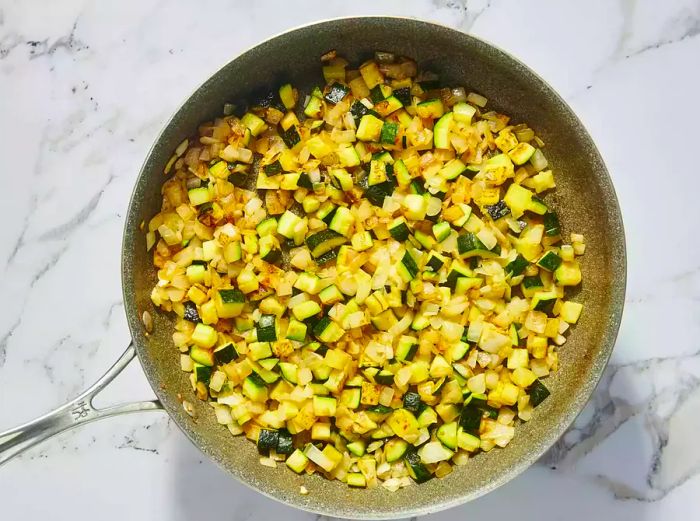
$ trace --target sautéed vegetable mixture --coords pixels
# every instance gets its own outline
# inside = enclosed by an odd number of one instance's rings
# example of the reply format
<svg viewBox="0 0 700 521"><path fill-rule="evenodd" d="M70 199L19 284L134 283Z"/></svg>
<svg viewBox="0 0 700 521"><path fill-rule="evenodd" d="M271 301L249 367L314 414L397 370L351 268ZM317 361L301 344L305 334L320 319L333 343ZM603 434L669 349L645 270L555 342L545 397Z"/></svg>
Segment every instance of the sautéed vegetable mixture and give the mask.
<svg viewBox="0 0 700 521"><path fill-rule="evenodd" d="M584 237L573 232L565 243L557 214L541 197L556 186L540 140L526 124L511 125L509 116L487 109L487 98L459 87L444 87L435 74L419 71L414 61L382 51L356 69L332 51L321 58L325 84L304 95L288 83L240 113L228 104L222 117L201 126L197 136L181 143L166 166L162 210L148 223L146 239L159 275L151 296L154 305L178 315L173 338L197 398L209 401L220 424L256 443L264 466L283 464L296 473L319 473L353 487L384 487L391 490L445 476L475 453L508 445L519 422L530 420L534 409L550 395L545 378L558 368L558 349L583 306L566 298L566 289L582 282L578 258L585 250Z"/></svg>

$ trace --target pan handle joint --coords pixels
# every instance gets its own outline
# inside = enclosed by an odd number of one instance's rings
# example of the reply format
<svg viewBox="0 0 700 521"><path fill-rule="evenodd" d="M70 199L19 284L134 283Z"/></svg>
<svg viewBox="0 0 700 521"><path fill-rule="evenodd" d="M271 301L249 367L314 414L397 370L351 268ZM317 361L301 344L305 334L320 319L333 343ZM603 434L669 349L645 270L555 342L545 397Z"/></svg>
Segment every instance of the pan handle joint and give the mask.
<svg viewBox="0 0 700 521"><path fill-rule="evenodd" d="M0 465L1 465L33 446L55 435L83 424L104 418L127 413L151 410L162 410L162 404L157 400L120 404L104 408L96 408L93 404L94 399L115 377L121 373L136 355L135 347L131 342L127 349L109 370L92 386L71 401L36 419L12 429L0 433Z"/></svg>

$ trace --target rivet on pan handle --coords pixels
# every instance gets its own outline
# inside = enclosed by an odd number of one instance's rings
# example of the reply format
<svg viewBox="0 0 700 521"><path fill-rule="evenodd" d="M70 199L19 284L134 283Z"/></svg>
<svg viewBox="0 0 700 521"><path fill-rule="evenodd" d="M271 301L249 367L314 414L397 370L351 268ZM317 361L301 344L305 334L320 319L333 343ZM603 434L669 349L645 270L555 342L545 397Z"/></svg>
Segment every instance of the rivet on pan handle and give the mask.
<svg viewBox="0 0 700 521"><path fill-rule="evenodd" d="M131 342L127 349L112 367L94 384L90 388L68 403L34 420L7 431L0 433L0 465L1 465L33 446L55 435L83 424L104 418L127 413L154 410L162 410L162 404L157 400L121 404L101 409L95 408L92 403L94 399L129 363L137 355L134 346Z"/></svg>

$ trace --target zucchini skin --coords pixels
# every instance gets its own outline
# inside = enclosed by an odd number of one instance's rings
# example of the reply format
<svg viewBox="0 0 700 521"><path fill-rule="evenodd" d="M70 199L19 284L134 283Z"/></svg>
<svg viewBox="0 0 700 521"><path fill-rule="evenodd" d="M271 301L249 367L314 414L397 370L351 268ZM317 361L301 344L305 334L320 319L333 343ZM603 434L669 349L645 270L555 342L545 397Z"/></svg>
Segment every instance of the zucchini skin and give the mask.
<svg viewBox="0 0 700 521"><path fill-rule="evenodd" d="M196 323L202 322L198 312L196 304L190 301L186 301L184 304L184 313L183 318L191 322Z"/></svg>
<svg viewBox="0 0 700 521"><path fill-rule="evenodd" d="M409 469L409 472L416 483L423 483L433 478L433 476L421 461L416 449L411 445L407 450L404 456L404 459Z"/></svg>
<svg viewBox="0 0 700 521"><path fill-rule="evenodd" d="M536 407L542 403L550 394L550 392L546 386L541 382L538 378L528 389L528 393L530 396L530 400L533 406Z"/></svg>
<svg viewBox="0 0 700 521"><path fill-rule="evenodd" d="M334 231L330 230L323 230L306 238L306 244L311 252L312 257L318 258L339 246L346 243L348 239Z"/></svg>
<svg viewBox="0 0 700 521"><path fill-rule="evenodd" d="M261 429L259 435L257 443L258 449L260 453L266 453L273 449L277 449L279 437L278 431L267 429Z"/></svg>
<svg viewBox="0 0 700 521"><path fill-rule="evenodd" d="M403 404L404 408L416 414L419 414L425 406L421 399L419 394L413 391L409 391L404 394L403 400Z"/></svg>

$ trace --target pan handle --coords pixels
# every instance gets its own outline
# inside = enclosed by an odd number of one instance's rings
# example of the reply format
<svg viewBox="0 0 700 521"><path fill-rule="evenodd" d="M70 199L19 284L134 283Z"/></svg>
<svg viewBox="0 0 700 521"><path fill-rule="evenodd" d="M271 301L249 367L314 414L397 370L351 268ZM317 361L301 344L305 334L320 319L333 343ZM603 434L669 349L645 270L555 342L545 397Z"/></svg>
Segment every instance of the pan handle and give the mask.
<svg viewBox="0 0 700 521"><path fill-rule="evenodd" d="M0 466L31 447L55 435L83 424L91 422L99 419L126 413L163 409L161 403L157 400L121 404L101 409L95 408L92 403L94 399L129 363L137 355L134 346L131 342L127 349L111 368L92 386L70 402L34 420L4 432L0 433Z"/></svg>

